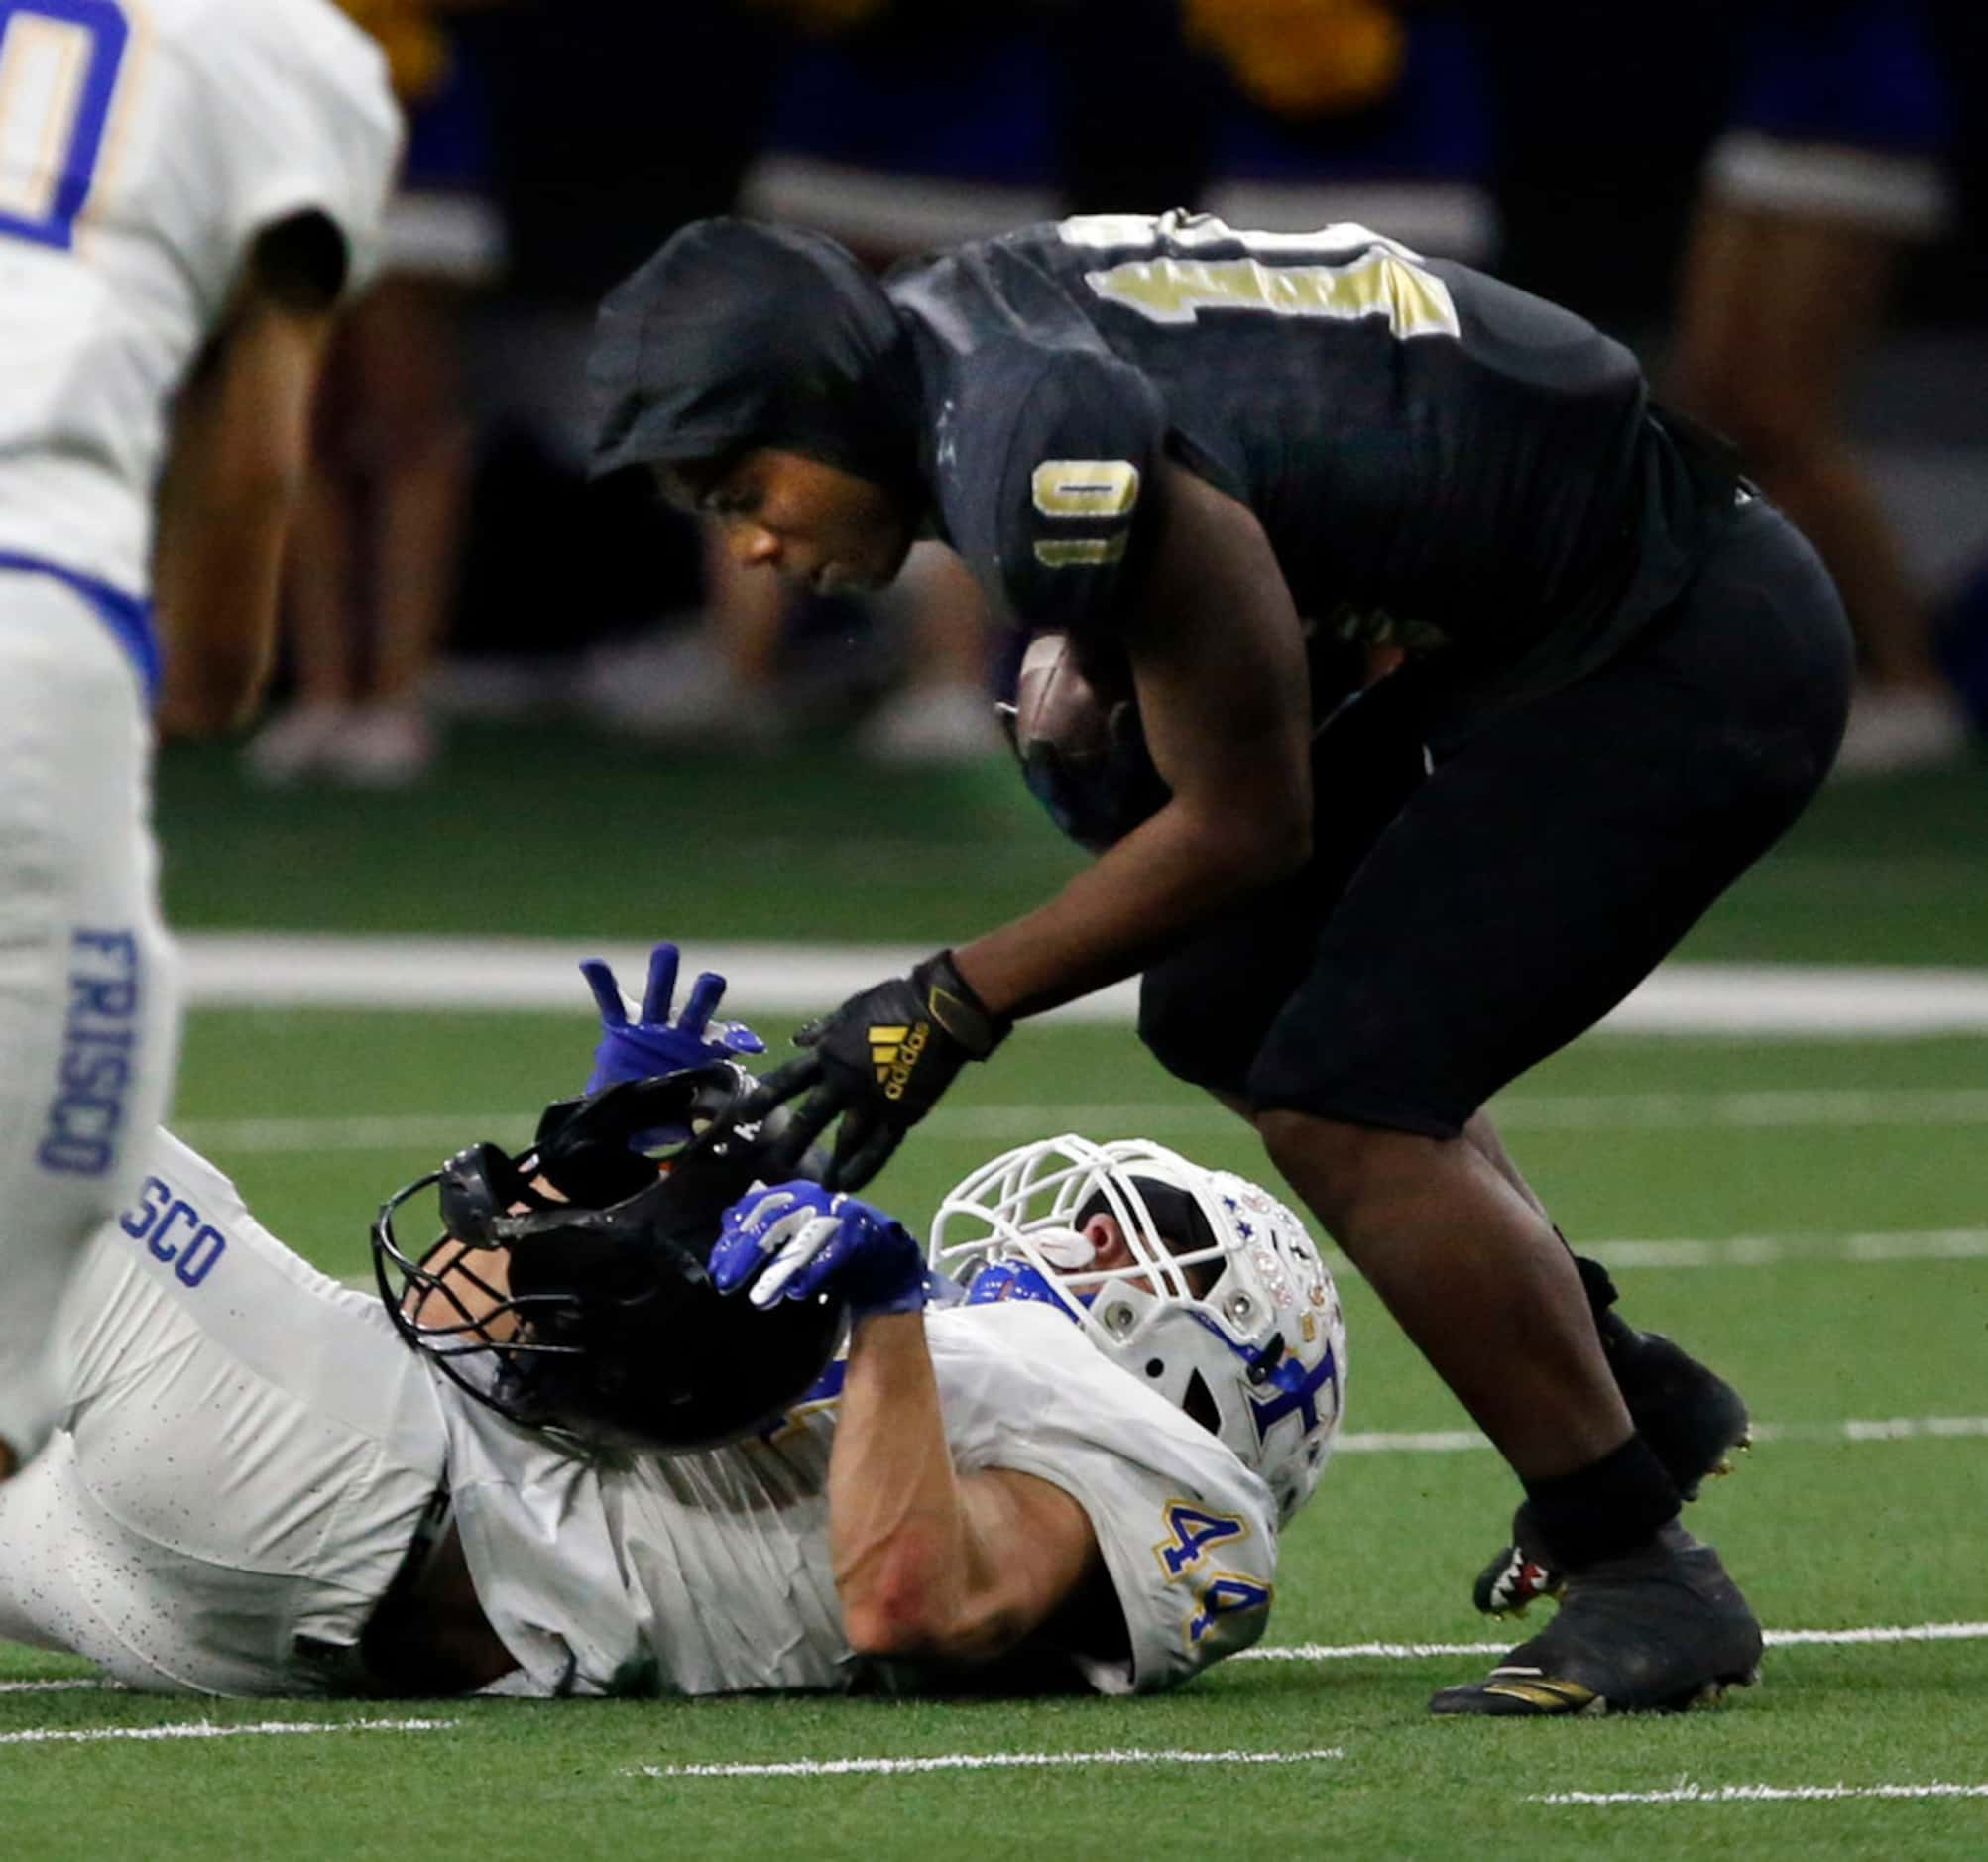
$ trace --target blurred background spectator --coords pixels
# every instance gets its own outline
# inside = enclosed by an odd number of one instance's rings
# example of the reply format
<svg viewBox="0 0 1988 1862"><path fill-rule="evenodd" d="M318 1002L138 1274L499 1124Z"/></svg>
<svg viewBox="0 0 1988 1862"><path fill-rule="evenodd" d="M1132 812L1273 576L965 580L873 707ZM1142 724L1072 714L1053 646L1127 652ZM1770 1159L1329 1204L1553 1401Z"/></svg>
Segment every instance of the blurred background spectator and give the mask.
<svg viewBox="0 0 1988 1862"><path fill-rule="evenodd" d="M1869 676L1850 758L1885 767L1956 756L1988 700L1988 401L1978 391L1988 305L1979 263L1983 10L1975 0L1527 0L1504 7L1399 0L727 0L694 10L611 0L351 1L393 53L417 123L407 198L424 226L348 335L343 377L326 398L325 477L293 573L293 708L256 746L259 768L390 781L418 770L432 739L417 699L438 632L449 645L431 686L442 712L573 713L655 742L764 752L827 727L883 760L970 758L990 749L986 692L1007 663L965 578L942 552L921 550L903 586L879 601L788 601L766 578L737 571L640 482L586 483L585 352L597 298L687 218L734 210L821 227L882 267L911 252L1060 213L1195 205L1237 223L1292 231L1349 217L1564 299L1643 349L1666 392L1732 433L1829 558L1857 619Z"/></svg>
<svg viewBox="0 0 1988 1862"><path fill-rule="evenodd" d="M252 773L274 784L317 773L353 785L395 787L419 777L433 756L425 687L455 597L471 463L471 430L463 384L462 319L465 298L499 277L505 244L502 220L490 197L490 123L482 76L473 57L452 39L437 0L340 0L349 14L381 40L409 125L401 188L389 211L381 276L343 318L320 396L316 468L292 528L285 619L295 683L293 702L266 725L247 751Z"/></svg>
<svg viewBox="0 0 1988 1862"><path fill-rule="evenodd" d="M1760 8L1741 33L1728 120L1711 148L1685 258L1671 385L1683 407L1736 439L1758 478L1816 545L1837 581L1856 632L1865 670L1837 767L1844 775L1940 765L1962 755L1966 734L1963 710L1934 657L1927 601L1846 427L1846 395L1894 310L1902 267L1913 250L1946 234L1952 225L1952 101L1924 11L1904 0L1791 0Z"/></svg>

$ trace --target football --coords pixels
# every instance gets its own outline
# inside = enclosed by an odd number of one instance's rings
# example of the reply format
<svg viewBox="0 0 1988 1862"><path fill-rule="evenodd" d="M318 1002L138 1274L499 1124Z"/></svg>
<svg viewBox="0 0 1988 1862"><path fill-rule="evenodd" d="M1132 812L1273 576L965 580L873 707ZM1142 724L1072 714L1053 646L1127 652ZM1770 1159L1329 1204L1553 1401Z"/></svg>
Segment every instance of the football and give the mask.
<svg viewBox="0 0 1988 1862"><path fill-rule="evenodd" d="M1111 705L1130 699L1129 684L1102 695L1067 633L1052 631L1037 634L1028 643L1017 676L1013 722L1016 755L1026 763L1030 746L1048 745L1071 773L1103 764L1111 750Z"/></svg>
<svg viewBox="0 0 1988 1862"><path fill-rule="evenodd" d="M1006 716L1013 748L1028 785L1066 835L1095 851L1111 844L1163 804L1168 795L1147 755L1128 668L1101 653L1085 653L1066 633L1046 630L1029 640L1018 670L1014 702Z"/></svg>

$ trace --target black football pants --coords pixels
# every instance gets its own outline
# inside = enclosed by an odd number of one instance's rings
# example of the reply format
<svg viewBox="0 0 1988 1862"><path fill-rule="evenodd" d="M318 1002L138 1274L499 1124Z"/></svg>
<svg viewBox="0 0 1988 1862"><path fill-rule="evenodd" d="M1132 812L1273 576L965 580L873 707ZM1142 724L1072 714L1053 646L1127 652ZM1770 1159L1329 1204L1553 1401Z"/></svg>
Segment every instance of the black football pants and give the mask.
<svg viewBox="0 0 1988 1862"><path fill-rule="evenodd" d="M1347 766L1344 757L1318 772L1316 857L1296 878L1250 897L1143 978L1140 1037L1172 1073L1267 1109L1290 1109L1434 1136L1454 1136L1489 1096L1603 1017L1642 981L1718 896L1792 825L1826 774L1842 731L1851 673L1849 633L1834 586L1807 541L1768 503L1756 500L1737 513L1693 584L1613 660L1576 683L1484 722L1444 753L1425 780L1396 748Z"/></svg>

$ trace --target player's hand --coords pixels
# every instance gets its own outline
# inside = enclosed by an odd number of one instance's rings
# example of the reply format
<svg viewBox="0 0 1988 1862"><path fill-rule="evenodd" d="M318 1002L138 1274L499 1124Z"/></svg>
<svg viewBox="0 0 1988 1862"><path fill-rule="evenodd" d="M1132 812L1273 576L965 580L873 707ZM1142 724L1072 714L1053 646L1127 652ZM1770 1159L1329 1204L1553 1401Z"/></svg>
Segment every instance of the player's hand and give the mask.
<svg viewBox="0 0 1988 1862"><path fill-rule="evenodd" d="M776 1106L799 1101L772 1154L775 1169L786 1169L836 1118L841 1118L824 1183L832 1190L858 1190L881 1168L911 1125L924 1117L966 1061L987 1058L1004 1037L1010 1025L988 1012L945 950L921 964L906 978L893 979L858 993L829 1015L800 1029L793 1040L811 1051L768 1074L741 1113L744 1120L763 1115Z"/></svg>
<svg viewBox="0 0 1988 1862"><path fill-rule="evenodd" d="M724 977L706 971L698 976L678 1015L671 1013L679 961L677 946L667 941L654 945L639 1019L631 1023L627 1004L608 963L595 958L579 965L599 1007L602 1031L585 1091L590 1094L626 1080L642 1079L764 1051L766 1043L745 1023L711 1020L727 989Z"/></svg>
<svg viewBox="0 0 1988 1862"><path fill-rule="evenodd" d="M828 1291L846 1301L853 1319L920 1310L928 1298L923 1250L899 1222L872 1205L803 1179L769 1188L760 1183L727 1211L709 1263L713 1281L723 1294L748 1286L750 1303L764 1310L782 1298L803 1300Z"/></svg>

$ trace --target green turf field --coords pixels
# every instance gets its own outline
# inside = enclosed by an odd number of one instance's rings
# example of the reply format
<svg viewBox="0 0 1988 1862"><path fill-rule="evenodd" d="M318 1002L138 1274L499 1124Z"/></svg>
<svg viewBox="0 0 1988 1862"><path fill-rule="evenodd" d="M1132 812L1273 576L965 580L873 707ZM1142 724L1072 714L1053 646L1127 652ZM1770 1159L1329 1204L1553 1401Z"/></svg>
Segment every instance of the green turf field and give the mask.
<svg viewBox="0 0 1988 1862"><path fill-rule="evenodd" d="M244 788L226 749L178 748L160 772L169 911L176 924L350 930L530 932L581 937L775 937L870 941L953 940L1026 905L1082 860L1052 830L1002 761L912 775L855 764L832 747L760 762L666 756L561 726L524 735L458 727L437 777L407 796ZM1977 964L1988 950L1988 859L1982 770L1835 788L1686 946L1700 958Z"/></svg>
<svg viewBox="0 0 1988 1862"><path fill-rule="evenodd" d="M1427 1718L1428 1690L1485 1665L1483 1653L1416 1654L1410 1645L1490 1643L1466 1596L1513 1497L1496 1459L1347 1273L1351 1359L1345 1447L1287 1542L1266 1650L1163 1700L952 1705L792 1700L664 1703L196 1703L14 1685L81 1679L76 1664L0 1647L0 1854L27 1857L1187 1856L1197 1854L1980 1857L1988 1841L1988 1196L1981 1164L1988 1043L1592 1039L1518 1085L1498 1106L1512 1147L1572 1235L1612 1262L1632 1318L1679 1334L1743 1385L1762 1429L1758 1448L1686 1518L1720 1547L1774 1635L1764 1684L1708 1715L1502 1727ZM942 937L1016 905L1066 859L991 771L924 789L816 763L713 774L554 739L508 763L482 739L461 748L466 774L411 803L242 794L214 756L175 759L163 785L175 908L183 924L521 931L576 937L705 936ZM267 1223L333 1272L363 1271L365 1221L382 1194L472 1136L521 1139L538 1103L577 1084L592 1040L578 979L571 1017L253 1011L193 1018L175 1124L234 1175ZM1699 932L1695 955L1980 963L1987 891L1973 777L1839 794ZM973 1071L874 1192L909 1214L991 1150L1097 1110L1212 1162L1262 1174L1247 1132L1162 1077L1115 1027L1024 1029L993 1068ZM672 818L687 798L739 812L744 852ZM824 1771L835 1761L976 1760L929 1769ZM1555 1794L1641 1794L1650 1803L1550 1803ZM696 1767L794 1766L786 1775L694 1774ZM1832 1642L1829 1631L1923 1632Z"/></svg>

